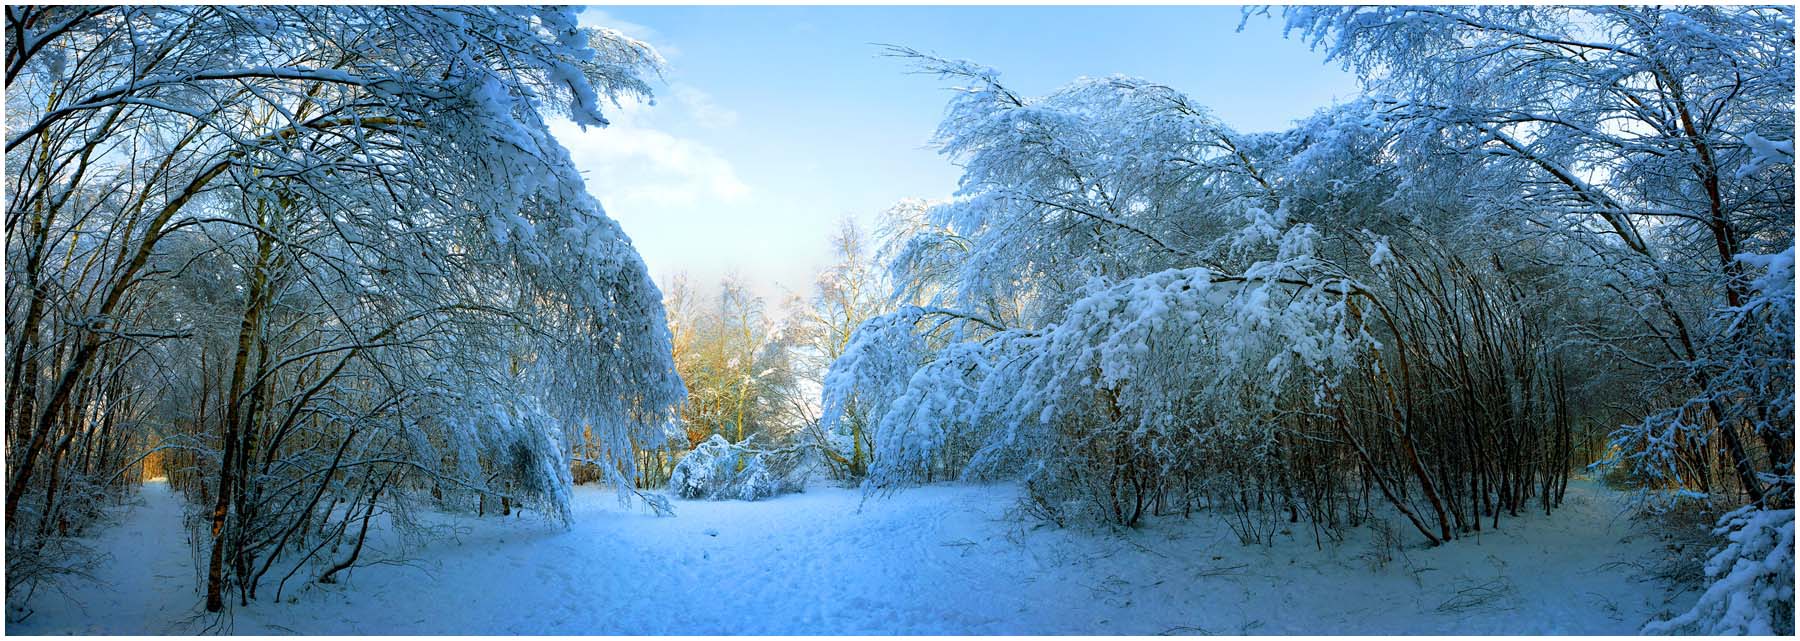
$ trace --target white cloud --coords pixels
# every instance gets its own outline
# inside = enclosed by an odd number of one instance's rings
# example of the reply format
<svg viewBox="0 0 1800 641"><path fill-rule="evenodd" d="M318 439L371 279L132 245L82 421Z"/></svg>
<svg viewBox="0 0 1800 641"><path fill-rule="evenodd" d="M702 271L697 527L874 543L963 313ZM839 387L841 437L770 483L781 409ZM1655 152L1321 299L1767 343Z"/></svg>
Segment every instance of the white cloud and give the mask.
<svg viewBox="0 0 1800 641"><path fill-rule="evenodd" d="M716 150L699 141L678 136L649 125L644 117L645 105L633 102L609 113L613 126L583 131L571 123L558 121L551 125L552 132L569 151L577 167L584 172L592 192L611 209L629 208L635 213L648 213L654 209L694 206L703 203L739 203L750 194L750 188L738 176L732 164Z"/></svg>
<svg viewBox="0 0 1800 641"><path fill-rule="evenodd" d="M605 112L612 126L582 130L567 121L555 121L550 130L569 151L575 163L587 179L590 190L614 213L653 215L669 208L741 202L751 192L726 157L700 140L674 134L657 123L684 122L706 129L730 127L737 123L737 113L716 103L712 96L697 87L676 83L658 91L658 107L631 100ZM609 28L651 44L668 60L678 54L655 28L625 20L590 6L579 14L582 26Z"/></svg>
<svg viewBox="0 0 1800 641"><path fill-rule="evenodd" d="M736 125L738 121L737 112L717 104L711 95L693 86L674 82L669 92L673 99L698 125L708 128L728 128Z"/></svg>

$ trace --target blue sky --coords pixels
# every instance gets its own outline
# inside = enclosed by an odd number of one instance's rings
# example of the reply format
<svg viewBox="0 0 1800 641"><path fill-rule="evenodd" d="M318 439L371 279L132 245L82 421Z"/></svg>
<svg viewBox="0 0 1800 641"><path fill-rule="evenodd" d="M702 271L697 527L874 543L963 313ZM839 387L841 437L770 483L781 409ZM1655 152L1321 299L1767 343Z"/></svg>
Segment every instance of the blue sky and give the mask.
<svg viewBox="0 0 1800 641"><path fill-rule="evenodd" d="M699 287L736 271L773 306L789 292L809 294L813 275L830 260L827 238L844 215L868 222L901 198L943 199L955 192L958 169L927 147L949 96L946 81L910 72L904 62L881 56L877 43L897 44L994 67L1015 90L1038 96L1081 76L1132 75L1180 89L1237 130L1275 130L1357 91L1354 78L1295 40L1282 39L1279 18L1253 17L1240 33L1237 7L912 6L882 7L625 6L586 9L582 22L617 29L655 45L668 61L654 106L633 104L611 111L614 127L583 132L567 124L554 128L601 201L627 231L659 282L680 270Z"/></svg>

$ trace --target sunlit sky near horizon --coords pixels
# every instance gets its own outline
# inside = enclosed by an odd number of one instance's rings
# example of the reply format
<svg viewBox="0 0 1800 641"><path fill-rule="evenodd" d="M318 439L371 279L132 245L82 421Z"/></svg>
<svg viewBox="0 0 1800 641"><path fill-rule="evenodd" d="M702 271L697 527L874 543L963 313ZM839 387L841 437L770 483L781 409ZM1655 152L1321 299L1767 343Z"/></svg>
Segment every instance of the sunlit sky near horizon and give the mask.
<svg viewBox="0 0 1800 641"><path fill-rule="evenodd" d="M1254 17L1238 32L1241 10L1232 6L1079 7L1073 6L850 6L624 6L586 9L583 23L613 28L654 45L669 63L655 87L656 105L630 104L608 111L614 126L583 132L565 122L553 128L608 211L630 235L658 282L682 271L702 290L735 271L774 309L788 293L809 294L815 273L831 261L827 237L845 215L871 224L879 213L903 198L944 199L955 191L959 169L928 146L949 96L950 82L911 72L905 62L884 56L878 43L900 45L994 67L1014 90L1040 96L1079 77L1120 74L1144 78L1179 89L1240 131L1272 131L1357 92L1354 78L1297 40L1282 38L1280 17Z"/></svg>

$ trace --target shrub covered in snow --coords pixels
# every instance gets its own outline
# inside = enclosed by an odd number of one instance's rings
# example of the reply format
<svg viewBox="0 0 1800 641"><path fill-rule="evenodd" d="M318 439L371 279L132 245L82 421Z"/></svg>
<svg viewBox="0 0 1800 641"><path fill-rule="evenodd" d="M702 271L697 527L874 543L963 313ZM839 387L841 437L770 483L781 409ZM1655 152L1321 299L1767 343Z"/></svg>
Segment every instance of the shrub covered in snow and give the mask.
<svg viewBox="0 0 1800 641"><path fill-rule="evenodd" d="M755 447L753 440L733 444L715 434L681 459L672 472L668 484L668 489L683 498L715 500L738 499L752 501L784 493L802 491L805 483L804 453L796 447L768 450Z"/></svg>
<svg viewBox="0 0 1800 641"><path fill-rule="evenodd" d="M1726 635L1792 635L1794 631L1794 552L1795 510L1762 510L1746 506L1721 518L1713 534L1725 536L1728 543L1707 562L1706 571L1710 585L1691 609L1671 619L1652 622L1644 628L1644 633Z"/></svg>
<svg viewBox="0 0 1800 641"><path fill-rule="evenodd" d="M1225 508L1242 518L1244 539L1260 541L1271 509L1335 523L1334 488L1356 485L1355 467L1330 464L1348 460L1383 467L1383 493L1396 501L1412 493L1388 488L1387 478L1420 487L1439 526L1424 534L1434 541L1450 538L1452 514L1436 488L1470 485L1427 477L1428 465L1405 465L1383 453L1420 447L1391 426L1420 424L1394 405L1414 383L1402 358L1414 358L1428 339L1397 341L1412 357L1373 334L1403 331L1372 284L1389 281L1386 271L1416 270L1418 239L1399 243L1361 226L1379 217L1335 213L1373 205L1339 198L1344 188L1324 186L1319 170L1379 163L1378 147L1361 123L1374 105L1347 108L1291 135L1239 134L1171 88L1132 78L1083 79L1042 98L1021 98L984 67L896 50L930 71L972 85L956 96L939 131L940 150L966 169L957 198L929 208L890 264L902 298L917 304L869 320L856 330L824 381L822 422L828 426L866 418L874 433L870 488L888 488L955 475L966 479L1018 477L1027 489L1027 511L1059 523L1095 520L1135 526L1147 515L1204 506ZM1391 200L1386 181L1371 180L1363 201ZM1353 392L1365 405L1339 412Z"/></svg>

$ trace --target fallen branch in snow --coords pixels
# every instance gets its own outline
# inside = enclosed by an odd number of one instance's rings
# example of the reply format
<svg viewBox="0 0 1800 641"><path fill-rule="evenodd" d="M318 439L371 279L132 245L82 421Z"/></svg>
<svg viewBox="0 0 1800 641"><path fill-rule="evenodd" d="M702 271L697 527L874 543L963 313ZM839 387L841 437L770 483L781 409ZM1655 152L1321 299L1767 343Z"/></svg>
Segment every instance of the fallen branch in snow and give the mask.
<svg viewBox="0 0 1800 641"><path fill-rule="evenodd" d="M1185 634L1190 631L1197 634L1211 637L1213 633L1207 629L1195 626L1176 626L1157 634L1160 636L1170 636L1178 634Z"/></svg>
<svg viewBox="0 0 1800 641"><path fill-rule="evenodd" d="M1202 571L1196 574L1197 577L1207 577L1229 575L1248 567L1248 563L1239 565L1210 568Z"/></svg>
<svg viewBox="0 0 1800 641"><path fill-rule="evenodd" d="M939 544L944 547L956 547L961 548L966 556L970 548L979 544L966 538L961 540L943 542Z"/></svg>
<svg viewBox="0 0 1800 641"><path fill-rule="evenodd" d="M1510 580L1502 576L1477 585L1469 586L1456 590L1456 595L1437 606L1436 611L1446 613L1457 613L1481 607L1514 593L1515 589Z"/></svg>

